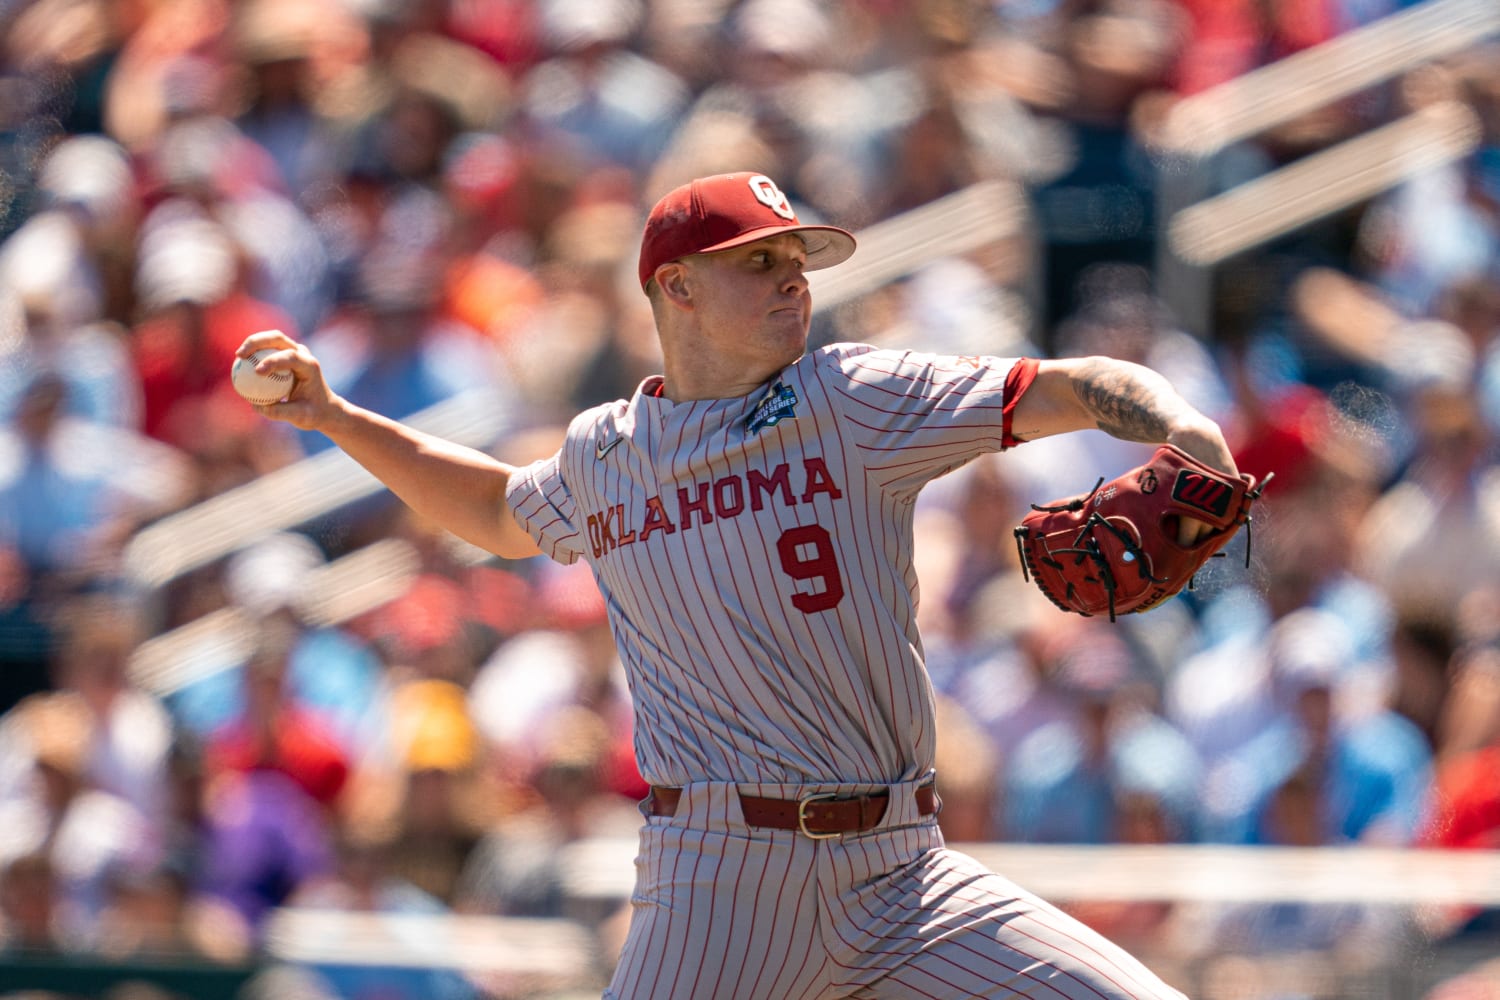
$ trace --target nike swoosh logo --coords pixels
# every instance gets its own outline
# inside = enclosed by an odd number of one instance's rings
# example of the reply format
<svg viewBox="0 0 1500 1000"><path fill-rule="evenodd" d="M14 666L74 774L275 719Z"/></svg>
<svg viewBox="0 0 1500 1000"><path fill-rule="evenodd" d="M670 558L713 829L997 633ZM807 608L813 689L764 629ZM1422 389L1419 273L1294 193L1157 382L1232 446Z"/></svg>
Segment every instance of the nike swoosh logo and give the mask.
<svg viewBox="0 0 1500 1000"><path fill-rule="evenodd" d="M608 440L597 442L595 452L597 460L603 460L609 452L623 440L621 436L617 435Z"/></svg>

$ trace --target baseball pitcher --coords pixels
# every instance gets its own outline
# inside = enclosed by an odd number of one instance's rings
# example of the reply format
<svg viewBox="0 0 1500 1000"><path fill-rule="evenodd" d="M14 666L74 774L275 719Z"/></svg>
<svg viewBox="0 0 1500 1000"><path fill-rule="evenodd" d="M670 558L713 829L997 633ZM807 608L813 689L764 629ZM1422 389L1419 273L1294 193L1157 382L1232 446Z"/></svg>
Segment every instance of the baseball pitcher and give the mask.
<svg viewBox="0 0 1500 1000"><path fill-rule="evenodd" d="M296 386L285 401L258 407L267 416L324 433L419 512L499 556L586 560L599 584L633 693L639 768L654 788L644 803L631 928L607 998L669 998L1168 998L1180 995L1116 945L945 844L939 830L940 776L934 774L934 703L917 628L912 509L922 486L980 455L1060 432L1096 427L1130 441L1166 443L1232 479L1237 473L1220 429L1149 369L1104 357L1061 360L942 356L845 344L808 352L811 300L806 272L844 262L856 249L850 232L801 222L777 185L763 174L739 173L701 178L668 193L649 213L639 255L639 280L654 313L665 365L630 397L577 415L556 455L517 468L356 407L331 392L307 348L274 331L250 336L238 355L270 349L259 370L291 372ZM1184 518L1183 543L1199 529Z"/></svg>

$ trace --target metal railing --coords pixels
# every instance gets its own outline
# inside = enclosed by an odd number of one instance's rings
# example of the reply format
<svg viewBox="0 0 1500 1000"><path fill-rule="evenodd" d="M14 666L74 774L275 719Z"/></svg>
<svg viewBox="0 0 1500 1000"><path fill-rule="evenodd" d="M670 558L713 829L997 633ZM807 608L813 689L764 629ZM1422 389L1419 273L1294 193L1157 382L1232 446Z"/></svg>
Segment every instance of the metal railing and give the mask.
<svg viewBox="0 0 1500 1000"><path fill-rule="evenodd" d="M1211 334L1212 266L1397 185L1416 172L1464 156L1478 139L1473 126L1451 107L1414 115L1390 127L1328 149L1310 168L1297 164L1210 198L1208 161L1224 148L1383 83L1424 64L1469 50L1500 33L1500 4L1492 0L1429 0L1183 99L1170 110L1157 136L1156 208L1159 239L1155 267L1159 293L1185 329L1204 336ZM1235 227L1229 236L1213 232L1217 224Z"/></svg>

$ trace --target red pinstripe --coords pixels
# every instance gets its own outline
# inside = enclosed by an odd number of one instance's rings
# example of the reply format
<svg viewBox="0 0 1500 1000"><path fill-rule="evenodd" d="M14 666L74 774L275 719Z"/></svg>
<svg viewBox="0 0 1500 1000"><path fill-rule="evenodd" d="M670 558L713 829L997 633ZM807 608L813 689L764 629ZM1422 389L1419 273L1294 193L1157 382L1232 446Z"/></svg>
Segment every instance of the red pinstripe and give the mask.
<svg viewBox="0 0 1500 1000"><path fill-rule="evenodd" d="M853 550L860 569L859 577L882 587L887 586L887 582L877 568L868 564L872 553L854 545ZM894 688L895 671L886 671L885 679L887 693L886 704L911 706L918 703L910 699L911 692L907 690L908 700L896 700ZM868 646L864 647L865 656L862 662L866 664L894 662L891 652L886 646L886 636L882 633L878 658L872 658ZM867 537L879 537L883 521L876 524L871 504L862 504L866 513ZM841 451L847 454L850 450L845 440L837 419L829 421L831 436L839 442ZM900 606L894 595L882 593L879 598L888 607ZM828 403L826 388L819 383L809 386L809 391L818 391ZM820 422L814 428L816 436L824 440L824 432ZM876 683L881 679L870 675L869 682ZM859 487L862 493L867 487L862 482ZM853 489L855 485L848 483L846 488ZM910 547L904 547L899 551L908 551Z"/></svg>
<svg viewBox="0 0 1500 1000"><path fill-rule="evenodd" d="M861 665L879 662L870 659L870 652L866 642L868 632L859 631L861 657L841 663L829 660L824 651L836 648L832 642L816 644L810 652L817 657L818 666L831 675L836 671L844 677L850 690L860 690L863 686L853 672ZM811 437L814 447L826 439L818 421L818 411L812 410L813 431L812 435L804 435L802 425L796 425L793 430L804 450L808 447L807 438ZM848 555L840 541L841 533L835 532L832 537L839 565L849 567ZM862 700L858 705L860 729L871 733L871 719ZM863 483L852 482L846 474L843 478L845 493L864 494ZM809 625L828 631L833 630L834 624L827 616L819 616ZM867 580L880 580L879 574L861 575ZM825 736L824 746L832 749L830 742ZM816 385L808 385L808 391L814 390Z"/></svg>
<svg viewBox="0 0 1500 1000"><path fill-rule="evenodd" d="M959 946L981 960L1000 966L1008 972L1020 973L1025 978L1035 982L1048 988L1066 1000L1073 1000L1060 990L1042 979L1039 979L1035 976L1016 966L1011 966L988 952L981 952L966 946L961 945ZM910 927L915 928L916 933L911 936L901 936L901 939L908 940L912 937L917 937L921 936L922 931L926 931L931 922L925 919L919 919L919 921L912 921L904 923L904 927ZM860 907L864 910L865 916L873 921L881 924L902 926L897 922L893 921L885 916L874 913L867 907ZM904 963L897 967L891 974L892 981L898 981L908 985L906 979L901 978L901 972L904 968ZM1016 954L1033 961L1043 961L1043 957L1039 955L1028 955L1018 949L1010 949L1010 951L1016 951ZM930 909L924 909L924 907L903 907L913 913L930 913ZM853 951L856 947L853 943L845 942ZM1103 997L1107 994L1102 994L1094 990L1095 996ZM891 904L892 909L902 909L896 904ZM850 870L849 879L851 883L853 879L853 874ZM982 900L974 900L972 903L979 904ZM960 996L960 994L950 994L950 996ZM929 996L929 994L924 994L924 996ZM847 910L844 910L847 916ZM993 901L989 903L993 905Z"/></svg>
<svg viewBox="0 0 1500 1000"><path fill-rule="evenodd" d="M913 933L901 937L920 936L931 928L931 907L903 907L896 903L888 903L890 907L921 915L918 919L897 921L864 908L866 915L871 922L885 923L893 928L909 928ZM955 940L952 944L981 961L995 965L1047 988L1062 997L1069 998L1069 993L1027 971L1025 967L1011 965L990 952L980 950ZM1043 952L1030 953L1007 944L1005 948L1033 964L1047 960ZM962 897L957 894L947 894L946 898L958 898L976 908L986 904L985 897ZM1106 994L1067 973L1094 996L1104 998ZM894 981L907 982L902 974L909 966L903 965L890 975ZM936 959L962 970L966 968L942 955L936 955ZM934 952L923 956L930 961ZM934 979L938 978L935 973L927 971ZM1028 1000L1039 1000L1033 996ZM945 984L957 987L955 983Z"/></svg>

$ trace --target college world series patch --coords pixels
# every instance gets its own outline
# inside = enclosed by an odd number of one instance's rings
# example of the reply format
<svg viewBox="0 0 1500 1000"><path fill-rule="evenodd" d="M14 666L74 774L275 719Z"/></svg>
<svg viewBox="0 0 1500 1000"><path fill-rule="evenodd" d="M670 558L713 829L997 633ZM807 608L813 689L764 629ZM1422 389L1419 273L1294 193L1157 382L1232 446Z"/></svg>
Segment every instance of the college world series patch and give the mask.
<svg viewBox="0 0 1500 1000"><path fill-rule="evenodd" d="M753 434L786 418L796 418L795 409L799 402L794 390L783 382L777 381L745 420L745 424L748 432Z"/></svg>

